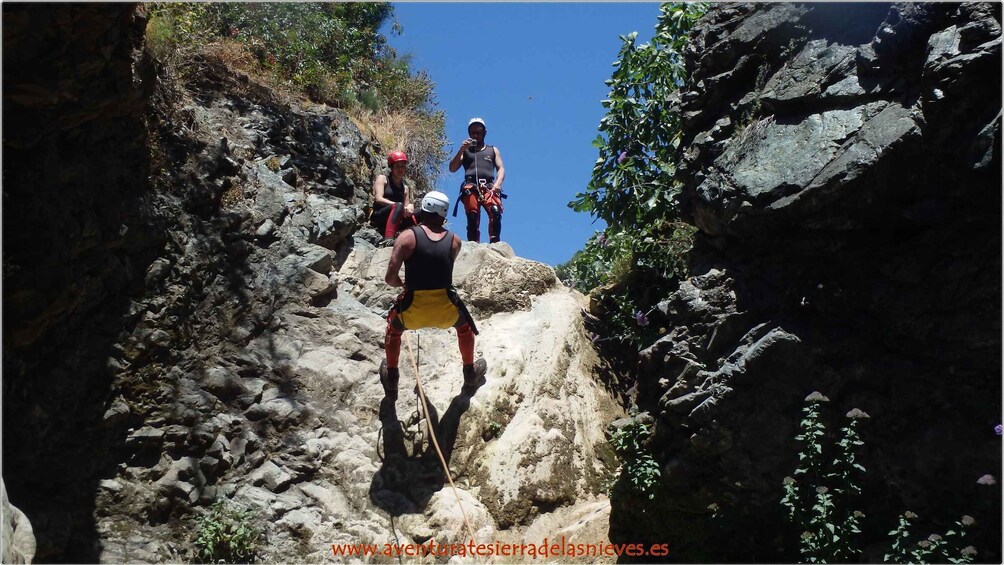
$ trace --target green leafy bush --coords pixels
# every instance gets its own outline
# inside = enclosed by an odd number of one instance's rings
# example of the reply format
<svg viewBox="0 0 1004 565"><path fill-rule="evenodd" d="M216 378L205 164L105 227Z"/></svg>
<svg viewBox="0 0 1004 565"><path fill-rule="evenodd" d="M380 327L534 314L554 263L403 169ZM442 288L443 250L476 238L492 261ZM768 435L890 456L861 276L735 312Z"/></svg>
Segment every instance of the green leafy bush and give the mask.
<svg viewBox="0 0 1004 565"><path fill-rule="evenodd" d="M644 443L652 432L651 426L643 422L633 421L616 430L610 435L609 442L621 462L620 472L615 483L615 489L617 484L625 485L635 494L650 499L654 499L659 487L661 476L661 468L645 447Z"/></svg>
<svg viewBox="0 0 1004 565"><path fill-rule="evenodd" d="M159 51L166 46L198 46L208 41L227 38L242 42L264 68L272 72L278 80L303 91L313 99L345 107L361 105L371 110L414 110L430 106L432 99L432 86L426 74L412 74L407 60L399 60L378 30L392 15L393 9L389 3L341 3L296 2L292 3L154 3L150 5L151 20L148 26Z"/></svg>
<svg viewBox="0 0 1004 565"><path fill-rule="evenodd" d="M445 156L445 116L435 109L434 85L426 72L412 72L409 57L398 57L378 29L393 16L392 4L367 2L335 3L311 2L269 3L178 3L158 2L145 5L150 15L146 38L150 51L161 60L171 62L184 61L200 50L226 59L228 63L239 62L239 69L262 79L283 92L303 95L315 101L342 108L377 136L384 151L399 149L409 152L413 170L420 172L415 180L419 191L424 192L433 185ZM402 27L395 22L391 29L400 34ZM235 53L234 46L240 46L244 53Z"/></svg>
<svg viewBox="0 0 1004 565"><path fill-rule="evenodd" d="M847 413L848 423L841 431L841 438L836 445L838 452L832 461L826 459L823 443L826 438L826 429L821 417L821 405L829 400L817 391L807 397L800 428L801 433L794 439L800 444L799 463L792 477L786 477L783 482L784 494L781 504L787 512L788 519L798 525L802 531L800 538L800 553L808 563L825 563L851 560L861 553L855 541L861 533L860 524L864 514L856 507L861 490L860 484L866 469L857 462L858 452L863 445L856 427L869 416L856 408Z"/></svg>
<svg viewBox="0 0 1004 565"><path fill-rule="evenodd" d="M147 5L149 19L147 24L145 36L147 46L155 57L161 60L170 62L191 49L206 42L212 34L207 26L204 4L188 3L152 3Z"/></svg>
<svg viewBox="0 0 1004 565"><path fill-rule="evenodd" d="M680 221L676 199L680 187L675 177L680 135L680 124L677 105L667 102L683 83L685 76L682 52L689 30L707 8L706 3L667 3L662 5L651 43L636 44L637 32L621 37L623 43L612 76L606 83L610 88L609 97L601 103L608 111L599 123L599 134L593 143L599 153L589 184L569 205L574 210L587 213L605 222L608 228L594 236L566 263L558 266L558 273L562 280L584 292L608 285L599 298L615 305L607 335L619 343L640 346L647 331L641 317L670 292L671 286L666 283L686 272L686 255L691 246L694 229Z"/></svg>
<svg viewBox="0 0 1004 565"><path fill-rule="evenodd" d="M624 44L614 65L616 69L606 84L611 88L608 98L601 103L609 111L600 121L599 134L592 144L600 151L587 189L568 205L575 210L592 214L613 226L638 227L651 224L659 220L676 218L675 197L678 191L675 174L680 134L680 122L677 105L666 102L684 84L685 74L682 52L690 29L707 9L707 3L668 3L662 5L652 41L636 46L637 32L621 37Z"/></svg>
<svg viewBox="0 0 1004 565"><path fill-rule="evenodd" d="M202 563L251 563L257 560L263 536L262 531L254 525L255 517L250 509L240 509L229 506L225 501L220 500L211 507L209 513L198 520L195 542L197 557Z"/></svg>
<svg viewBox="0 0 1004 565"><path fill-rule="evenodd" d="M847 412L847 423L840 431L840 438L834 446L836 453L830 456L824 444L828 435L822 416L822 405L829 400L817 391L807 396L799 433L795 439L800 445L799 462L793 476L785 477L782 484L784 494L780 502L789 520L800 528L799 549L804 562L813 563L849 562L860 558L861 521L866 516L860 509L863 479L867 470L857 461L864 444L857 427L870 416L856 408ZM892 540L890 550L883 556L886 563L972 563L977 551L971 546L966 546L966 529L976 522L968 514L956 522L955 529L918 539L909 532L918 516L909 510L900 516L897 528L888 533Z"/></svg>
<svg viewBox="0 0 1004 565"><path fill-rule="evenodd" d="M883 556L886 563L972 563L977 552L973 546L963 546L966 541L966 529L974 524L975 520L967 515L955 522L955 529L946 531L944 535L932 534L920 540L912 539L910 531L913 525L912 521L919 517L915 514L908 511L900 515L898 527L889 533L893 540L890 551Z"/></svg>

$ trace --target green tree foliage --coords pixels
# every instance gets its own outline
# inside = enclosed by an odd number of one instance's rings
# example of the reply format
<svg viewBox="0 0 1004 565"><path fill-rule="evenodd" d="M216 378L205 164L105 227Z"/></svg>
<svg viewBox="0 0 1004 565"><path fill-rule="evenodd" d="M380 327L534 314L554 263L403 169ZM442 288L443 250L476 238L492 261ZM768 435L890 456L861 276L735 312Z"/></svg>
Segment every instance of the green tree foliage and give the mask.
<svg viewBox="0 0 1004 565"><path fill-rule="evenodd" d="M146 36L148 48L161 60L174 62L181 68L193 53L212 45L216 46L233 61L249 61L255 74L285 91L304 95L315 101L346 109L357 120L368 124L385 150L405 149L411 158L412 170L421 172L414 180L420 192L431 188L445 157L445 116L435 108L433 83L425 72L413 72L409 57L399 57L378 30L393 18L393 6L388 3L359 2L339 3L309 2L270 3L162 3L146 4L150 16ZM401 33L402 27L394 20L392 33Z"/></svg>
<svg viewBox="0 0 1004 565"><path fill-rule="evenodd" d="M680 134L680 123L677 104L666 103L683 84L685 77L682 52L689 30L705 11L708 5L701 3L668 3L662 5L652 42L636 45L637 32L621 37L623 44L612 77L605 82L611 89L608 98L601 103L609 111L600 121L599 134L592 144L600 151L587 189L569 204L574 210L592 214L612 226L644 226L676 217L675 197L678 191L675 174Z"/></svg>
<svg viewBox="0 0 1004 565"><path fill-rule="evenodd" d="M611 78L606 81L611 93L601 104L608 110L599 125L599 134L593 143L600 153L585 191L578 194L568 206L602 220L609 226L601 233L595 234L570 261L558 267L559 278L585 292L605 286L599 297L608 302L610 339L637 347L644 343L647 324L644 314L669 291L666 282L684 274L694 228L678 220L676 166L679 156L680 122L677 104L669 102L685 80L682 52L690 29L707 9L707 3L663 3L653 37L650 43L636 44L637 32L621 37L623 43Z"/></svg>

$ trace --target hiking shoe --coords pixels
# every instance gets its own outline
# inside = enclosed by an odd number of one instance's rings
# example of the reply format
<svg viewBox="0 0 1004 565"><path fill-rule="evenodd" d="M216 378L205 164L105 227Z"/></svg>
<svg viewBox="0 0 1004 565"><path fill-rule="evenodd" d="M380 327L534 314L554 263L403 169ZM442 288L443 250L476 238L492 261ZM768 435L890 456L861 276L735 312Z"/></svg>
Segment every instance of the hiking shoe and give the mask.
<svg viewBox="0 0 1004 565"><path fill-rule="evenodd" d="M380 381L383 387L384 391L386 397L392 400L396 400L398 396L399 370L398 368L387 369L386 358L381 363L379 370Z"/></svg>
<svg viewBox="0 0 1004 565"><path fill-rule="evenodd" d="M462 389L462 393L468 396L472 396L480 386L486 382L485 376L487 367L487 364L484 358L479 358L471 365L463 365L464 383Z"/></svg>

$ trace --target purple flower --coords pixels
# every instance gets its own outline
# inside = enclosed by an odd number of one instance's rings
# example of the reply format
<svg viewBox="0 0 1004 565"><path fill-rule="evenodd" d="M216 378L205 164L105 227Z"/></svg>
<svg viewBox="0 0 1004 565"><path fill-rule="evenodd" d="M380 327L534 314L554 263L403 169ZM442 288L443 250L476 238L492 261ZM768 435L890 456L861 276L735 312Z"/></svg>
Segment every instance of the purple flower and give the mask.
<svg viewBox="0 0 1004 565"><path fill-rule="evenodd" d="M994 429L996 435L1001 436L1004 434L1004 427L1000 424L998 424Z"/></svg>
<svg viewBox="0 0 1004 565"><path fill-rule="evenodd" d="M649 325L649 321L645 313L644 313L639 310L635 314L635 319L638 325L643 327Z"/></svg>
<svg viewBox="0 0 1004 565"><path fill-rule="evenodd" d="M627 158L627 152L625 151L620 153L617 159L618 164L620 164L624 162Z"/></svg>
<svg viewBox="0 0 1004 565"><path fill-rule="evenodd" d="M978 479L977 483L984 486L992 486L997 484L997 482L993 475L987 474L982 476Z"/></svg>
<svg viewBox="0 0 1004 565"><path fill-rule="evenodd" d="M871 417L868 414L857 408L854 408L846 414L846 418L857 419L866 419Z"/></svg>
<svg viewBox="0 0 1004 565"><path fill-rule="evenodd" d="M597 244L602 247L605 247L607 242L605 235L601 233L597 236L596 241Z"/></svg>
<svg viewBox="0 0 1004 565"><path fill-rule="evenodd" d="M828 402L829 399L816 390L809 395L805 398L805 402Z"/></svg>

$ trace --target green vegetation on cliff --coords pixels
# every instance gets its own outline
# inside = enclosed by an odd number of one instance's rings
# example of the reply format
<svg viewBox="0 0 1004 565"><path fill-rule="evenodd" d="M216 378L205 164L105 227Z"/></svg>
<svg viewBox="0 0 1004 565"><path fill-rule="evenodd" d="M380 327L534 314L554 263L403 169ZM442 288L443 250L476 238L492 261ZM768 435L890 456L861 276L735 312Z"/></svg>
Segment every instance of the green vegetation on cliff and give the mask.
<svg viewBox="0 0 1004 565"><path fill-rule="evenodd" d="M419 189L432 181L443 159L444 115L434 107L434 85L426 73L412 71L408 57L398 57L378 29L393 17L393 7L388 3L338 3L300 2L294 3L149 3L149 19L146 35L147 46L158 59L182 70L199 56L218 60L285 95L300 97L346 110L364 130L369 129L384 150L405 149L415 168L423 174ZM400 34L402 28L395 20L392 30Z"/></svg>
<svg viewBox="0 0 1004 565"><path fill-rule="evenodd" d="M558 267L559 278L586 293L594 289L594 295L603 306L609 339L638 348L660 332L649 324L647 316L653 306L668 295L671 287L664 283L683 275L694 229L680 221L676 199L680 189L675 177L679 146L680 122L676 104L667 102L685 81L682 51L690 29L708 7L702 3L668 3L662 5L652 42L636 45L637 32L621 37L624 43L608 84L611 93L602 105L608 109L593 143L599 152L589 185L568 206L603 220L609 227L593 236L570 261Z"/></svg>

